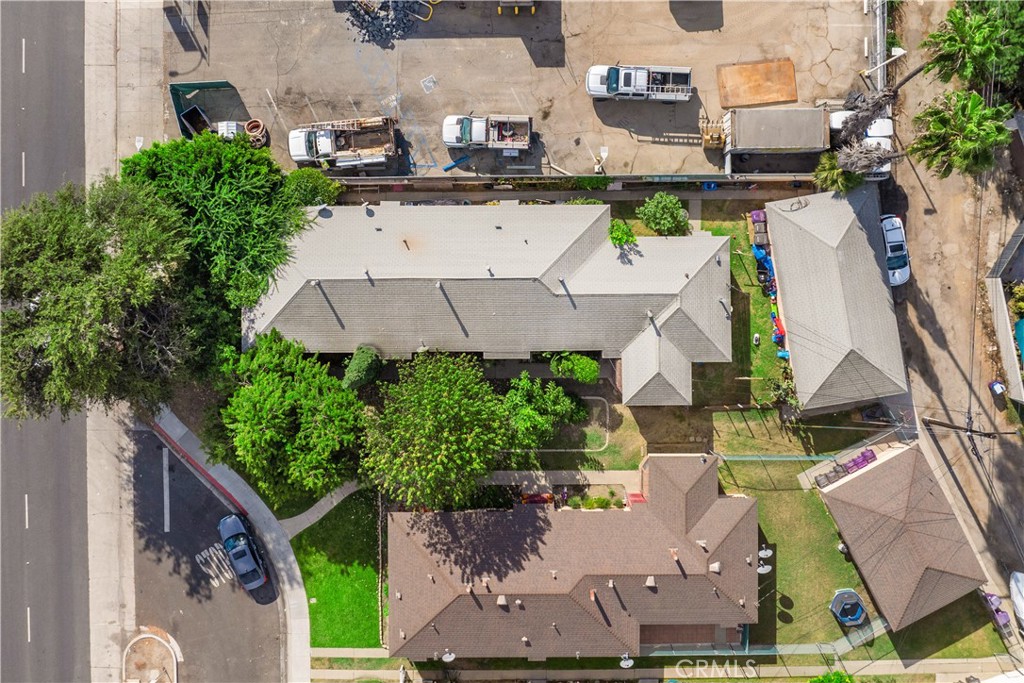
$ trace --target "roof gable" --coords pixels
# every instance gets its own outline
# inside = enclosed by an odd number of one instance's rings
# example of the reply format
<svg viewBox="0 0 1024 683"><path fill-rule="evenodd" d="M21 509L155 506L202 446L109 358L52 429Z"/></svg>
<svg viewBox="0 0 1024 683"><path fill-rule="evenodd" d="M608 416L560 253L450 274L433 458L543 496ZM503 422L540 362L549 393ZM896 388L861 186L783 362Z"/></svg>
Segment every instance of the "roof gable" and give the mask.
<svg viewBox="0 0 1024 683"><path fill-rule="evenodd" d="M822 409L902 393L908 390L892 296L884 266L877 193L874 186L863 186L844 196L827 192L766 204L781 307L798 395L806 409Z"/></svg>
<svg viewBox="0 0 1024 683"><path fill-rule="evenodd" d="M923 455L915 445L888 457L824 490L822 495L878 607L893 629L897 630L959 598L985 582L984 574L950 505Z"/></svg>

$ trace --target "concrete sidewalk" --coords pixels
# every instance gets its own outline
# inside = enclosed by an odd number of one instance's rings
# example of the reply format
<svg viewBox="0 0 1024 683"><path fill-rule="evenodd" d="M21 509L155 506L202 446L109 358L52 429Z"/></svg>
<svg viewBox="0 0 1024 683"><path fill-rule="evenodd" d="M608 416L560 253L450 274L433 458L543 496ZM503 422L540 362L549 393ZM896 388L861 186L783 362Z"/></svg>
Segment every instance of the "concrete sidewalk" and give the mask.
<svg viewBox="0 0 1024 683"><path fill-rule="evenodd" d="M359 489L359 483L355 481L348 481L315 503L312 507L300 514L280 521L282 527L288 535L289 538L293 538L307 528L321 519L340 502Z"/></svg>
<svg viewBox="0 0 1024 683"><path fill-rule="evenodd" d="M210 463L199 439L166 408L156 419L157 426L165 433L171 447L186 453L195 461L233 498L244 508L263 542L274 568L284 607L284 632L286 647L284 678L291 683L302 683L310 680L310 630L307 598L301 573L291 546L288 533L255 491L234 471L223 465Z"/></svg>
<svg viewBox="0 0 1024 683"><path fill-rule="evenodd" d="M459 681L600 680L622 681L650 679L654 680L704 678L724 679L729 678L789 678L806 680L840 668L857 677L912 674L939 675L962 680L969 676L984 678L1014 670L1013 660L1006 656L977 659L942 659L905 662L899 660L843 661L842 666L828 667L824 665L799 666L747 664L746 658L741 654L726 665L721 661L715 666L699 657L680 657L678 663L662 668L620 670L616 669L570 670L540 668L527 670L457 670ZM366 680L399 681L399 670L364 670L318 669L312 671L313 680ZM443 672L407 670L408 680L412 683L428 680L443 680Z"/></svg>

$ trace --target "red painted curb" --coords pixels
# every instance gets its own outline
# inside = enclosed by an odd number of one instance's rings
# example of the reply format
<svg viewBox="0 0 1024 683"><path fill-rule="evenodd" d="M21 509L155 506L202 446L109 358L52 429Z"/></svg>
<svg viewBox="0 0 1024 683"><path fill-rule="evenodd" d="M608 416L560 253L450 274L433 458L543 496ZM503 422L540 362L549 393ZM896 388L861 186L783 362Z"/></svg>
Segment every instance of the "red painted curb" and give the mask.
<svg viewBox="0 0 1024 683"><path fill-rule="evenodd" d="M161 426L154 421L149 423L151 427L165 443L171 447L179 456L183 458L195 469L200 473L219 491L235 506L242 515L248 516L248 512L226 488L201 465L183 448L173 439L169 435Z"/></svg>

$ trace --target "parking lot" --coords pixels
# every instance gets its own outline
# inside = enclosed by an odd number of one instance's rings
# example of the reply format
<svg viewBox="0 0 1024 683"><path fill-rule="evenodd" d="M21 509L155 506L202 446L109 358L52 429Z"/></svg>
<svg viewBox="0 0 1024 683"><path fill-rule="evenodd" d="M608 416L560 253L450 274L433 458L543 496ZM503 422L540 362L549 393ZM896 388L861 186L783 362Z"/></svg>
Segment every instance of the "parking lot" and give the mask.
<svg viewBox="0 0 1024 683"><path fill-rule="evenodd" d="M217 522L231 510L150 431L135 433L134 478L136 534L135 582L137 624L166 629L179 643L184 659L178 669L182 680L223 681L275 681L281 679L281 633L276 584L272 581L248 594L235 576L219 540Z"/></svg>
<svg viewBox="0 0 1024 683"><path fill-rule="evenodd" d="M269 124L274 155L288 167L287 131L308 122L384 114L397 117L408 151L408 169L418 175L475 174L479 175L593 174L596 158L607 147L606 173L646 175L721 173L721 153L700 147L699 121L702 113L712 120L722 118L716 66L770 59L792 59L795 69L798 105L812 106L821 99L841 99L861 82L856 72L866 67L865 40L871 35L874 17L860 0L830 0L744 2L686 1L615 2L539 1L536 15L497 15L495 1L443 1L435 6L431 20L389 49L360 42L346 19L347 2L308 1L203 3L187 31L168 9L164 49L167 82L227 80L238 89L246 113ZM691 66L696 91L689 102L667 105L655 102L596 102L587 95L583 80L591 64ZM446 114L530 114L539 137L531 152L514 159L486 150L471 152L469 161L446 173L442 168L466 152L446 149L441 140L441 122ZM169 102L165 102L167 135L179 135Z"/></svg>

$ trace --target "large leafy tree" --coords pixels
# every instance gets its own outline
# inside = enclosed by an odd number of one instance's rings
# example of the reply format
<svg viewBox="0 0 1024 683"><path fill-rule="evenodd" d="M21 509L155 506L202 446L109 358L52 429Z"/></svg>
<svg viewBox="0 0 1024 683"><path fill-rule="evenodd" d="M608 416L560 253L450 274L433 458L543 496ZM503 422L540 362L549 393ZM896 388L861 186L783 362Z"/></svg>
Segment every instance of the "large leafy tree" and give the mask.
<svg viewBox="0 0 1024 683"><path fill-rule="evenodd" d="M278 505L303 496L322 496L356 475L358 455L364 432L364 410L354 391L343 388L340 380L328 374L328 368L315 357L306 356L302 344L283 338L276 329L267 334L258 336L252 346L242 354L231 348L225 349L222 369L229 398L220 413L220 424L213 426L208 435L213 458L239 468L270 503Z"/></svg>
<svg viewBox="0 0 1024 683"><path fill-rule="evenodd" d="M1012 134L1003 124L1012 112L1010 105L988 107L978 93L956 91L944 93L913 118L920 132L917 137L907 149L908 153L919 159L940 178L948 177L954 170L966 175L976 175L995 165L995 148L1009 144Z"/></svg>
<svg viewBox="0 0 1024 683"><path fill-rule="evenodd" d="M19 417L43 417L57 410L65 417L90 405L109 405L122 400L150 410L168 396L173 378L191 363L194 337L181 303L173 293L174 279L186 257L187 240L179 210L162 200L149 186L121 182L109 176L88 189L68 184L51 196L38 194L28 204L3 214L0 245L3 255L0 289L3 305L3 343L0 348L3 369L0 378L6 413Z"/></svg>
<svg viewBox="0 0 1024 683"><path fill-rule="evenodd" d="M643 205L636 209L636 216L649 228L658 234L665 236L687 234L690 229L687 212L677 196L664 192L658 192L654 195L646 199Z"/></svg>
<svg viewBox="0 0 1024 683"><path fill-rule="evenodd" d="M179 208L185 217L190 237L191 271L197 283L210 292L222 292L227 303L235 308L253 306L267 290L277 268L286 262L289 255L288 240L306 226L308 221L298 193L285 186L285 177L267 148L253 149L244 135L229 141L208 131L189 140L179 139L154 145L122 161L122 175L125 179L143 181L153 186L160 196Z"/></svg>
<svg viewBox="0 0 1024 683"><path fill-rule="evenodd" d="M399 381L384 388L382 410L368 417L367 445L360 467L362 475L405 507L434 509L461 508L470 505L480 480L504 463L510 440L505 403L484 378L479 362L470 356L421 353L399 367Z"/></svg>
<svg viewBox="0 0 1024 683"><path fill-rule="evenodd" d="M556 383L532 379L525 370L520 376L512 379L509 390L504 397L510 423L513 449L528 455L551 440L561 425L580 422L588 417L586 409L579 400L569 395Z"/></svg>

